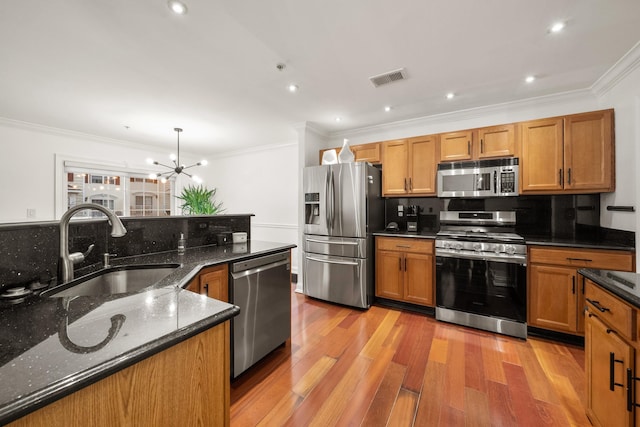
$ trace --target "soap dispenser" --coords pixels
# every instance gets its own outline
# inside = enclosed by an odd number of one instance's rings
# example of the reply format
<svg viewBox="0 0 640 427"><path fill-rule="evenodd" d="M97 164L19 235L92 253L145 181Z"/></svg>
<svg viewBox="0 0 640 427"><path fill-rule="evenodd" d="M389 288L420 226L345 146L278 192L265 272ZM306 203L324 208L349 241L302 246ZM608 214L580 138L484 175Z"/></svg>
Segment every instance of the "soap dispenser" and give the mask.
<svg viewBox="0 0 640 427"><path fill-rule="evenodd" d="M183 233L180 233L180 237L178 241L178 254L184 254L186 250L186 241Z"/></svg>

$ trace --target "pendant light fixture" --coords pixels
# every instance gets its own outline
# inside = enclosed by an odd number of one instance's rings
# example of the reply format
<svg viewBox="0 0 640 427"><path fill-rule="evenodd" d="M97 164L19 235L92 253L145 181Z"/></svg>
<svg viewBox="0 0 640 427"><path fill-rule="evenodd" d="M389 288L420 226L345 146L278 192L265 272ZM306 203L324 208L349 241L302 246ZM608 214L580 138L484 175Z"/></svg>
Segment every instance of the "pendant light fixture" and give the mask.
<svg viewBox="0 0 640 427"><path fill-rule="evenodd" d="M173 166L160 163L152 159L146 159L149 164L162 166L167 168L170 170L160 173L152 173L148 176L152 179L160 178L163 183L173 176L183 174L189 177L197 183L201 183L203 181L198 176L185 172L185 170L196 166L204 166L208 163L205 159L188 167L180 162L180 133L184 130L181 128L173 128L177 133L177 155L171 154L170 158L173 162Z"/></svg>

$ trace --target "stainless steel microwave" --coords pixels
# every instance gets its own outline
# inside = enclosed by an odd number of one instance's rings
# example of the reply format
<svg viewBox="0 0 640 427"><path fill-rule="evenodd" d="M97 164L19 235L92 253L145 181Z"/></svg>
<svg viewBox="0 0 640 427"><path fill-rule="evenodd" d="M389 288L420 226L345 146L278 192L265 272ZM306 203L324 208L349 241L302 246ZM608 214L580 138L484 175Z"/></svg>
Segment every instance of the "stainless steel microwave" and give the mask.
<svg viewBox="0 0 640 427"><path fill-rule="evenodd" d="M467 197L490 197L517 196L519 183L519 158L502 158L497 159L444 163L439 164L437 175L438 197L448 198Z"/></svg>

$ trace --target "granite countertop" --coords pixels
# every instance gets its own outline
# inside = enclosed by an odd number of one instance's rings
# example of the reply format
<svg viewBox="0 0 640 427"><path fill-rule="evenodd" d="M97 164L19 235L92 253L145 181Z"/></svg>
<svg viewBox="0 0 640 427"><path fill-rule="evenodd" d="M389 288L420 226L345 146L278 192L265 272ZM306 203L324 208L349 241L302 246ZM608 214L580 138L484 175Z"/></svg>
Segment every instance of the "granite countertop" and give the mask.
<svg viewBox="0 0 640 427"><path fill-rule="evenodd" d="M5 424L199 333L236 316L240 310L237 306L199 295L183 289L203 267L226 263L290 249L296 245L256 241L249 241L245 244L189 248L182 256L173 251L112 260L114 265L179 263L180 267L154 285L139 292L90 297L66 298L31 296L19 304L0 303L0 375L3 385L0 389L0 426Z"/></svg>
<svg viewBox="0 0 640 427"><path fill-rule="evenodd" d="M575 247L589 249L614 250L618 250L635 251L635 246L620 241L599 239L583 238L562 238L547 236L524 236L527 245L555 246L562 247Z"/></svg>
<svg viewBox="0 0 640 427"><path fill-rule="evenodd" d="M375 236L396 237L423 238L424 239L435 239L436 237L437 231L429 230L423 230L419 232L410 232L405 230L403 231L390 231L383 230L371 233Z"/></svg>
<svg viewBox="0 0 640 427"><path fill-rule="evenodd" d="M639 309L640 307L640 274L633 272L625 272L609 270L587 269L580 269L578 272L589 279L593 281L600 286Z"/></svg>

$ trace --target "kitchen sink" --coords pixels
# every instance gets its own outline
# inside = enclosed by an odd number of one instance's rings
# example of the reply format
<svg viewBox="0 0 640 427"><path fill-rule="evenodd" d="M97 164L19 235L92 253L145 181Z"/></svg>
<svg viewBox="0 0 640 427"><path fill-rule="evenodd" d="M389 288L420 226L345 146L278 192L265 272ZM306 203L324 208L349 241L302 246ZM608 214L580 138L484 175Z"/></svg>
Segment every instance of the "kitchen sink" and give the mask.
<svg viewBox="0 0 640 427"><path fill-rule="evenodd" d="M181 264L152 264L150 265L134 265L110 267L90 274L71 281L62 285L49 289L41 293L41 296L50 297L65 297L111 295L114 294L135 292L151 286L167 276L176 268Z"/></svg>

